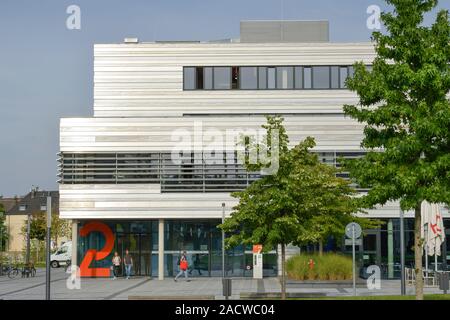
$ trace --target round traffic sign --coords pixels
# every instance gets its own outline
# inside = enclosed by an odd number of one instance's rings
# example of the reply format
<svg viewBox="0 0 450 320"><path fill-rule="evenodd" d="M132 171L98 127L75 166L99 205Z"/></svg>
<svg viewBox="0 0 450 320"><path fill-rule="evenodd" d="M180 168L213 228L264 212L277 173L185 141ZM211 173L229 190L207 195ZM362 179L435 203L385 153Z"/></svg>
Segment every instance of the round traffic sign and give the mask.
<svg viewBox="0 0 450 320"><path fill-rule="evenodd" d="M349 223L345 228L345 233L348 238L353 239L353 236L356 240L357 239L361 236L362 230L361 226L357 223L353 222L351 223Z"/></svg>

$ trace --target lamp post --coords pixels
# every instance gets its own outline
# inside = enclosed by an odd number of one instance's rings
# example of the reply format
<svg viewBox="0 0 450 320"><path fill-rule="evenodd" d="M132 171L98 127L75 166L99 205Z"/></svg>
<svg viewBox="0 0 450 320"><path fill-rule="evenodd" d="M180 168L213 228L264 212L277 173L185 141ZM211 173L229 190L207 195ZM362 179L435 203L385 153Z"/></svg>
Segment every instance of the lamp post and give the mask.
<svg viewBox="0 0 450 320"><path fill-rule="evenodd" d="M404 236L404 213L402 209L400 207L400 252L401 272L401 295L405 295L406 294L405 273L405 265Z"/></svg>
<svg viewBox="0 0 450 320"><path fill-rule="evenodd" d="M47 201L46 205L47 213L47 221L46 250L46 300L50 300L50 261L51 255L50 257L51 251L51 199L50 192L48 197L47 195Z"/></svg>
<svg viewBox="0 0 450 320"><path fill-rule="evenodd" d="M26 247L26 265L29 266L30 262L30 257L31 243L30 245L31 239L31 234L30 236L31 230L31 215L29 210L28 209L27 215L27 228ZM32 184L31 193L31 199L34 199L38 190L38 187L33 185ZM32 201L33 200L29 201L32 202ZM27 211L28 208L26 208Z"/></svg>
<svg viewBox="0 0 450 320"><path fill-rule="evenodd" d="M225 233L223 227L222 230L222 278L225 278ZM224 223L225 217L225 203L222 203L222 224Z"/></svg>
<svg viewBox="0 0 450 320"><path fill-rule="evenodd" d="M26 265L29 265L30 261L30 241L31 223L31 216L29 212L27 214L27 231L26 242Z"/></svg>

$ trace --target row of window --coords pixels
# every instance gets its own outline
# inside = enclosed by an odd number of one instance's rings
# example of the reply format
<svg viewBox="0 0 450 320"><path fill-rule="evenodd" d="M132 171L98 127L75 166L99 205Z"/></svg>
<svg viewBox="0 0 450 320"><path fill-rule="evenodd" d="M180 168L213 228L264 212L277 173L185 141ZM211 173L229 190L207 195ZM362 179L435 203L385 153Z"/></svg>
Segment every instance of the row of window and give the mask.
<svg viewBox="0 0 450 320"><path fill-rule="evenodd" d="M161 184L161 192L228 192L242 190L254 181L260 178L260 172L248 173L238 159L237 155L232 153L224 153L221 161L210 162L205 154L187 156L181 162L173 161L170 153L153 153L129 154L119 153L115 154L99 153L88 154L70 153L62 153L60 160L61 165L59 174L61 184L84 184L93 183L97 184L148 183ZM364 154L359 152L319 152L318 156L321 162L337 167L341 166L338 161L339 157L350 158L358 157ZM348 173L340 173L341 177L348 178Z"/></svg>
<svg viewBox="0 0 450 320"><path fill-rule="evenodd" d="M347 78L353 76L354 70L353 66L278 66L274 67L260 66L245 66L236 67L184 67L183 77L184 85L184 90L281 90L296 89L300 90L317 89L346 89L345 82Z"/></svg>

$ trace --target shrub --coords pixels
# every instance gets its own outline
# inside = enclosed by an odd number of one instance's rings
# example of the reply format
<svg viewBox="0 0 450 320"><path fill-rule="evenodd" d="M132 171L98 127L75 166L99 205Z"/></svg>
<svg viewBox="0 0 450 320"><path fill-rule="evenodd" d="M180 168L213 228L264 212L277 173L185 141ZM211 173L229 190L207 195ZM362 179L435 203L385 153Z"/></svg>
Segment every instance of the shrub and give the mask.
<svg viewBox="0 0 450 320"><path fill-rule="evenodd" d="M290 279L299 280L347 280L352 279L352 259L343 255L334 253L324 253L322 257L316 254L302 254L289 258L286 264L287 275ZM311 258L314 262L314 267L310 270L309 263Z"/></svg>

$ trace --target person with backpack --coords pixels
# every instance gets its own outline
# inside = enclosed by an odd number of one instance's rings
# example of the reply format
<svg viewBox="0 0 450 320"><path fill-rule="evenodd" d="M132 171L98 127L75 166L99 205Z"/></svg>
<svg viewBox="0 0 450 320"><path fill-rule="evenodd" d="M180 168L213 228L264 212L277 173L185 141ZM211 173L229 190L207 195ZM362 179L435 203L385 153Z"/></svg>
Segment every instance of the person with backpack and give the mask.
<svg viewBox="0 0 450 320"><path fill-rule="evenodd" d="M186 280L189 281L188 278L188 263L186 255L186 251L183 251L182 255L179 257L178 262L179 267L180 271L179 272L174 279L175 283L179 277L184 273L185 277Z"/></svg>

